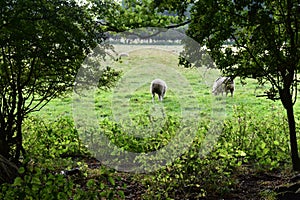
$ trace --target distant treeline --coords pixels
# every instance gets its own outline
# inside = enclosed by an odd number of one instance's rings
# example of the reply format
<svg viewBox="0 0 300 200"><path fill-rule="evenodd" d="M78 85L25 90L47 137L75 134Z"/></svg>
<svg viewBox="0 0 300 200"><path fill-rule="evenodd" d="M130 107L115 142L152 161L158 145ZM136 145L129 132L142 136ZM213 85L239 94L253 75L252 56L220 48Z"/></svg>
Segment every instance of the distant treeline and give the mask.
<svg viewBox="0 0 300 200"><path fill-rule="evenodd" d="M187 36L185 33L186 29L187 31L187 26L185 26L173 30L163 29L162 28L160 32L157 31L160 30L156 28L150 29L152 28L138 29L134 30L115 34L113 33L107 33L107 40L112 44L137 44L135 45L141 44L145 45L146 44L170 45L175 45L182 44L184 40ZM234 40L229 39L223 44L226 45L230 45L234 44Z"/></svg>
<svg viewBox="0 0 300 200"><path fill-rule="evenodd" d="M158 33L157 29L151 30L151 28L145 28L144 30L142 29L135 30L116 34L108 33L107 35L107 39L108 39L110 43L117 44L169 44L167 45L174 44L181 44L181 41L186 37L185 32L186 28L179 28L175 30L172 30L162 29Z"/></svg>

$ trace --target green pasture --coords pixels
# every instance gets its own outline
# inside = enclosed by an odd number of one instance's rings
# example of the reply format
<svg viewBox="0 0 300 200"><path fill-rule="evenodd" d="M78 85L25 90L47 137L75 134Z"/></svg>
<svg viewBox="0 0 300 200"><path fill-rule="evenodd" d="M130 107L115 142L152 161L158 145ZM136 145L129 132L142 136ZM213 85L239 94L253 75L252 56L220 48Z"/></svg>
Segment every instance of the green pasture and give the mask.
<svg viewBox="0 0 300 200"><path fill-rule="evenodd" d="M120 45L115 48L128 51L130 57L123 57L120 61L112 63L112 67L123 72L123 77L117 82L116 86L109 91L96 91L94 101L95 109L100 120L104 118L109 118L113 120L114 115L130 114L121 118L133 118L137 115L148 113L157 106L163 107L166 115L177 116L181 116L184 110L192 110L201 117L210 116L212 111L224 108L226 115L231 116L234 106L244 105L248 109L256 112L258 116L268 115L272 111L277 110L285 113L280 102L275 102L262 98L255 97L264 93L264 91L268 89L268 85L263 86L259 86L255 80L247 79L245 86L241 83L239 78L235 78L235 88L234 97L216 96L211 95L212 82L221 74L216 70L204 68L195 68L189 69L178 66L177 53L181 47L173 46L134 46ZM53 100L35 115L51 120L66 115L72 117L72 109L73 93L67 95ZM150 83L154 78L160 78L166 80L168 88L164 101L162 103L157 101L157 95L153 104L149 89ZM296 119L300 114L299 103L296 103L295 108Z"/></svg>

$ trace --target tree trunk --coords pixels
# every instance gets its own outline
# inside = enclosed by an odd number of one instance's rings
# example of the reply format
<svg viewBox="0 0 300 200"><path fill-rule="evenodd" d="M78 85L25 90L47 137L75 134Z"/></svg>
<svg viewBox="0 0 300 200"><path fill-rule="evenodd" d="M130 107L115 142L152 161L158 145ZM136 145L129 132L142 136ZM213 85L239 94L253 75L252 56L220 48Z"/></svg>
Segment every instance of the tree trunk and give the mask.
<svg viewBox="0 0 300 200"><path fill-rule="evenodd" d="M293 166L293 170L298 171L300 171L300 161L298 153L297 139L296 134L296 128L294 114L293 108L293 104L291 102L291 106L288 108L286 108L288 120L289 126L290 141L291 151L292 162Z"/></svg>
<svg viewBox="0 0 300 200"><path fill-rule="evenodd" d="M295 171L300 171L300 161L298 153L298 149L296 131L296 125L294 115L293 103L292 98L292 94L291 96L288 90L285 91L282 91L280 97L281 95L281 100L286 110L287 114L288 121L289 127L290 142L291 150L291 154L293 169Z"/></svg>
<svg viewBox="0 0 300 200"><path fill-rule="evenodd" d="M4 156L0 155L0 172L1 170L0 177L0 186L3 183L12 183L12 182L16 176L17 178L18 173L18 169L16 165L8 160Z"/></svg>
<svg viewBox="0 0 300 200"><path fill-rule="evenodd" d="M0 156L2 156L6 158L7 159L9 159L9 147L7 143L8 143L7 140L6 141L4 137L2 138L0 138Z"/></svg>
<svg viewBox="0 0 300 200"><path fill-rule="evenodd" d="M19 161L20 157L20 153L22 152L24 157L25 151L23 147L22 127L23 119L24 121L23 115L23 111L22 113L23 107L23 101L24 101L22 92L22 88L20 86L18 89L18 96L17 113L16 126L16 130L15 145L16 145L14 161L17 164Z"/></svg>

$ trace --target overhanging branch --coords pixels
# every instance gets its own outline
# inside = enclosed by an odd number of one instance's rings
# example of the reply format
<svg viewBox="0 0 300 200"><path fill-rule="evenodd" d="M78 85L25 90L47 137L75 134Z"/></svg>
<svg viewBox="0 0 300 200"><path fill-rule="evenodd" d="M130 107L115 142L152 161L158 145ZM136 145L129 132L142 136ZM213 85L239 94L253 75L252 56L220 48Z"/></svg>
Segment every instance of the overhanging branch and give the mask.
<svg viewBox="0 0 300 200"><path fill-rule="evenodd" d="M181 23L167 26L164 28L169 29L176 28L184 26L190 23L191 23L191 19L190 19L186 21Z"/></svg>
<svg viewBox="0 0 300 200"><path fill-rule="evenodd" d="M133 35L139 37L141 39L147 39L155 36L158 35L163 32L166 32L169 29L173 29L181 27L186 25L190 23L191 23L191 19L188 20L181 23L169 25L170 26L161 27L161 30L155 32L155 33L145 36L143 36L137 33L133 33L128 31L120 30L113 27L111 27L110 28L109 23L104 24L106 23L102 22L96 22L99 23L101 25L109 26L108 27L108 29L106 30L116 32L118 33L123 32L128 35ZM165 30L166 28L167 30Z"/></svg>

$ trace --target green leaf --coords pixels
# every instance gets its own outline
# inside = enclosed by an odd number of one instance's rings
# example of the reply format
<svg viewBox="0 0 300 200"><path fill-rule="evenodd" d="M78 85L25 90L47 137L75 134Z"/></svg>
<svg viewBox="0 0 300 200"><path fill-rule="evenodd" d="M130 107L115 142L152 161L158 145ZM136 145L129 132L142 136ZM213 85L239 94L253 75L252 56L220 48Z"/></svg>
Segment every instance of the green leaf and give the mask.
<svg viewBox="0 0 300 200"><path fill-rule="evenodd" d="M23 174L25 172L25 168L24 167L20 167L18 170L18 171L19 174Z"/></svg>
<svg viewBox="0 0 300 200"><path fill-rule="evenodd" d="M33 184L40 185L41 185L41 182L39 178L37 177L32 177L31 183Z"/></svg>
<svg viewBox="0 0 300 200"><path fill-rule="evenodd" d="M119 196L123 199L125 199L125 196L124 191L118 191Z"/></svg>
<svg viewBox="0 0 300 200"><path fill-rule="evenodd" d="M24 181L20 178L22 177L18 177L16 178L15 179L13 185L16 186L22 186L23 182Z"/></svg>
<svg viewBox="0 0 300 200"><path fill-rule="evenodd" d="M105 184L101 182L100 185L100 189L103 190L105 188Z"/></svg>
<svg viewBox="0 0 300 200"><path fill-rule="evenodd" d="M241 157L245 157L247 155L243 150L242 152L240 149L239 154Z"/></svg>
<svg viewBox="0 0 300 200"><path fill-rule="evenodd" d="M262 142L260 146L262 150L263 149L266 147L266 143L264 142Z"/></svg>
<svg viewBox="0 0 300 200"><path fill-rule="evenodd" d="M237 165L238 167L242 165L242 161L238 161Z"/></svg>
<svg viewBox="0 0 300 200"><path fill-rule="evenodd" d="M106 191L102 191L100 194L101 197L106 197L107 196L107 192Z"/></svg>
<svg viewBox="0 0 300 200"><path fill-rule="evenodd" d="M86 184L88 188L90 188L94 186L95 184L95 180L91 179L89 180L88 180Z"/></svg>
<svg viewBox="0 0 300 200"><path fill-rule="evenodd" d="M115 179L114 181L113 177L109 176L108 179L110 183L114 186L115 186Z"/></svg>
<svg viewBox="0 0 300 200"><path fill-rule="evenodd" d="M263 155L265 155L269 153L270 149L269 148L265 148L264 150L263 148Z"/></svg>

